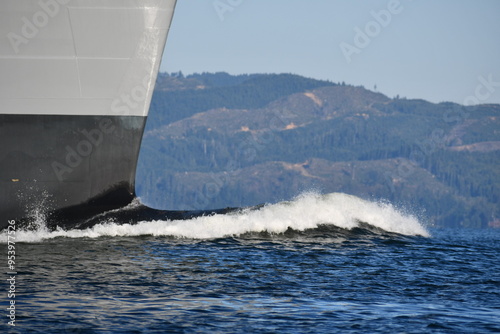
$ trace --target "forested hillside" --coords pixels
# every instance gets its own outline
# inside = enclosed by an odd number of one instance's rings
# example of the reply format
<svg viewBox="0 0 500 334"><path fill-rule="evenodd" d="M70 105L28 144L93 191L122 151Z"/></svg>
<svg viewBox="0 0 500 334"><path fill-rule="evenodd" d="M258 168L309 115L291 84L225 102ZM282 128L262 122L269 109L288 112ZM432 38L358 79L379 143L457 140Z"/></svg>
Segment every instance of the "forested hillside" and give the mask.
<svg viewBox="0 0 500 334"><path fill-rule="evenodd" d="M486 105L466 107L451 103L434 104L421 100L393 99L361 87L315 80L287 74L248 75L234 76L224 73L192 75L185 77L181 73L160 75L153 99L143 144L137 178L138 193L144 202L154 207L169 209L199 209L272 203L290 199L304 191L343 192L371 199L388 200L422 216L432 224L443 226L487 227L500 217L500 174L498 167L500 160L500 105Z"/></svg>

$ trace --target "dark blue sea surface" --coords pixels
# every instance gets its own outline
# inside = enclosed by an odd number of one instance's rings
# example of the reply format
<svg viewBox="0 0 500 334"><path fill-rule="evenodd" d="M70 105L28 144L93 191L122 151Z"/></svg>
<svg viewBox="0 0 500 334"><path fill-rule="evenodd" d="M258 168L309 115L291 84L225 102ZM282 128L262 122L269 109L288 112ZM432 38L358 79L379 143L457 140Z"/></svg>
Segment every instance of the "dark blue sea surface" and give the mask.
<svg viewBox="0 0 500 334"><path fill-rule="evenodd" d="M15 293L15 327L8 325L8 275L4 273L1 288L3 316L0 331L16 333L474 333L500 333L500 230L436 229L413 226L413 216L402 213L398 223L406 226L401 233L391 205L384 204L363 208L357 200L343 198L347 203L342 209L346 220L333 223L315 217L316 225L311 227L310 216L283 217L283 208L293 211L312 206L308 199L265 208L257 212L239 214L235 217L215 216L183 222L146 222L136 225L121 225L111 222L87 231L17 231ZM377 220L377 212L372 212L375 223L350 221L349 211L364 216L363 210L381 211L387 222ZM228 224L238 222L244 229L229 230ZM308 198L318 204L309 213L319 209L326 202ZM6 237L2 234L2 247L7 254ZM351 200L360 209L355 211L348 208ZM217 231L221 236L210 236L210 231Z"/></svg>

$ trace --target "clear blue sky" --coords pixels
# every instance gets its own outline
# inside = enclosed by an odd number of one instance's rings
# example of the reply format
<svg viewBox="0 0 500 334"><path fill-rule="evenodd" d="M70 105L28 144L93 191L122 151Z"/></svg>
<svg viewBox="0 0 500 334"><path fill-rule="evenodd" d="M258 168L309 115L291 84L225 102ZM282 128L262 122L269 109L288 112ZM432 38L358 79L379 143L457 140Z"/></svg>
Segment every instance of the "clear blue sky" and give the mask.
<svg viewBox="0 0 500 334"><path fill-rule="evenodd" d="M232 74L253 73L294 73L313 78L364 86L373 91L375 84L378 91L392 97L422 98L434 102L451 101L459 103L500 103L500 0L246 0L179 0L161 67L161 71L174 72L182 71L185 75L193 73L224 71Z"/></svg>

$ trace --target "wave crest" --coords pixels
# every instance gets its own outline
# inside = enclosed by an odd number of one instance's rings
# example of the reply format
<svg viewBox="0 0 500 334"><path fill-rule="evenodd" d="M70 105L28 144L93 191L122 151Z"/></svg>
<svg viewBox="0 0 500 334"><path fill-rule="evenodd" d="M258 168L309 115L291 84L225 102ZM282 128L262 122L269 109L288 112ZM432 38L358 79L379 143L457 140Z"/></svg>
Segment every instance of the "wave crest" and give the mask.
<svg viewBox="0 0 500 334"><path fill-rule="evenodd" d="M96 238L104 236L140 236L147 235L197 239L209 239L263 232L273 234L282 234L288 231L304 231L320 228L325 225L345 230L370 227L372 231L376 230L410 236L420 236L429 237L428 233L416 216L404 212L390 203L369 201L350 195L339 193L334 193L323 195L315 193L304 193L293 200L251 208L239 210L228 214L219 214L194 218L186 220L165 220L141 221L135 224L121 224L108 220L85 230L71 230L67 231L60 229L50 231L42 227L36 230L17 231L16 236L18 242L36 242L57 237L76 238ZM6 240L7 236L3 232L1 241Z"/></svg>

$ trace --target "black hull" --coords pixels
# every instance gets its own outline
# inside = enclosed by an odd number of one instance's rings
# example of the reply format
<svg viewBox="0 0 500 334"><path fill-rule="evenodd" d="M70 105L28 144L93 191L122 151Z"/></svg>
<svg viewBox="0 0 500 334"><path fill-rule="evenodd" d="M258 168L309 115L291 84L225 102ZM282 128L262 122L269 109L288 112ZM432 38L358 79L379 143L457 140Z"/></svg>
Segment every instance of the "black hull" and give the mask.
<svg viewBox="0 0 500 334"><path fill-rule="evenodd" d="M9 115L1 114L0 119L0 195L0 229L6 228L9 220L28 221L37 219L41 216L51 225L56 224L68 228L78 225L89 218L107 211L127 206L135 197L135 180L136 166L146 117L134 116L81 116L59 115Z"/></svg>

